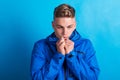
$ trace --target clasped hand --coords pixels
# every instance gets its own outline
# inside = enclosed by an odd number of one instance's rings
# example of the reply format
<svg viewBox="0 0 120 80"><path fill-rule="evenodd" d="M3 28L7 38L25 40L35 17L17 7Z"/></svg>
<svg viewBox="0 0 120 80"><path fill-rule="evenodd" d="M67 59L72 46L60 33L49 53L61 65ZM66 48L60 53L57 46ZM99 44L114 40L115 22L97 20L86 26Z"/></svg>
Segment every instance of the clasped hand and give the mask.
<svg viewBox="0 0 120 80"><path fill-rule="evenodd" d="M68 54L74 49L74 42L68 39L64 39L62 36L57 42L56 44L57 48L57 51L63 54L63 55Z"/></svg>

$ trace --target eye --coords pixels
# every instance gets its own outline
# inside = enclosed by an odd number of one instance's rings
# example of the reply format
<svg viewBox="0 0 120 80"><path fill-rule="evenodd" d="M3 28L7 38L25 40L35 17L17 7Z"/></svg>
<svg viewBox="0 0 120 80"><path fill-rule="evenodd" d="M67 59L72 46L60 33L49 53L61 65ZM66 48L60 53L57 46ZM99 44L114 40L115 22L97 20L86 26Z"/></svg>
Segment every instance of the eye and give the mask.
<svg viewBox="0 0 120 80"><path fill-rule="evenodd" d="M66 28L72 28L72 25L71 25Z"/></svg>
<svg viewBox="0 0 120 80"><path fill-rule="evenodd" d="M57 26L58 29L62 29L64 27L61 26Z"/></svg>

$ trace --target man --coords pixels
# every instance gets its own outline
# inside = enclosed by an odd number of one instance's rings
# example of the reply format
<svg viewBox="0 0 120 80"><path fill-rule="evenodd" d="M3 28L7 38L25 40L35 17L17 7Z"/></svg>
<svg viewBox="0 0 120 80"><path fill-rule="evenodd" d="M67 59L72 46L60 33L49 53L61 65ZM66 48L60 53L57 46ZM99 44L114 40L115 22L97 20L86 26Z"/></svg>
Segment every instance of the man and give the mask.
<svg viewBox="0 0 120 80"><path fill-rule="evenodd" d="M32 80L96 80L98 79L99 69L95 54L95 50L94 50L90 40L82 38L78 32L76 30L75 12L74 8L69 5L65 4L62 4L55 8L54 13L54 19L52 23L52 24L54 31L54 32L45 39L39 40L39 41L35 43L32 54L31 67Z"/></svg>

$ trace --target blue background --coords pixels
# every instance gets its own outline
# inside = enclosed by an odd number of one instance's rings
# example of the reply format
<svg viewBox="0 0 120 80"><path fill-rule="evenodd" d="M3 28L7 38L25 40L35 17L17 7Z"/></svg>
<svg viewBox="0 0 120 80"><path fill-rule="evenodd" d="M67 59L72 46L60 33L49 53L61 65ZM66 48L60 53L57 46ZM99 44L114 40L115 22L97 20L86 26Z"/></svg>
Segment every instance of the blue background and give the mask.
<svg viewBox="0 0 120 80"><path fill-rule="evenodd" d="M40 39L45 38L50 34L53 32L52 25L51 27L51 22L53 19L53 11L56 6L62 3L67 3L73 6L76 10L77 29L78 31L83 37L88 38L92 41L94 47L97 53L96 54L101 71L100 73L99 80L120 80L120 8L120 0L0 0L0 80L30 80L30 66L31 54L34 43L35 42Z"/></svg>

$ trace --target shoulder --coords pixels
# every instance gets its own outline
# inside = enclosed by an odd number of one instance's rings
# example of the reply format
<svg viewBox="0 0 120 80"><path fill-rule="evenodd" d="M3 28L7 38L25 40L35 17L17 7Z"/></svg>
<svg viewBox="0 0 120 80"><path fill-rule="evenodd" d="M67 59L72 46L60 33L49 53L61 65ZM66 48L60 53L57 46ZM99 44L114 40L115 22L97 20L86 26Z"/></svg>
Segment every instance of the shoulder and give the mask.
<svg viewBox="0 0 120 80"><path fill-rule="evenodd" d="M37 41L36 40L35 45L45 45L46 43L46 39L42 39Z"/></svg>
<svg viewBox="0 0 120 80"><path fill-rule="evenodd" d="M87 47L92 46L92 43L90 39L82 38L81 37L80 43L85 46L89 46Z"/></svg>
<svg viewBox="0 0 120 80"><path fill-rule="evenodd" d="M41 50L45 48L46 44L46 39L42 39L37 41L34 43L34 48L40 49Z"/></svg>
<svg viewBox="0 0 120 80"><path fill-rule="evenodd" d="M43 52L44 54L46 50L46 39L42 39L37 41L34 43L34 44L32 52L33 55L38 55L38 54L42 56L43 56Z"/></svg>
<svg viewBox="0 0 120 80"><path fill-rule="evenodd" d="M94 50L92 43L90 39L82 38L78 41L78 42L75 48L77 49L75 50L85 53L87 53L88 50Z"/></svg>
<svg viewBox="0 0 120 80"><path fill-rule="evenodd" d="M91 41L90 39L82 38L79 42L78 46L76 46L76 50L78 53L82 53L82 54L84 57L85 58L89 56L94 54L96 51L95 51Z"/></svg>

